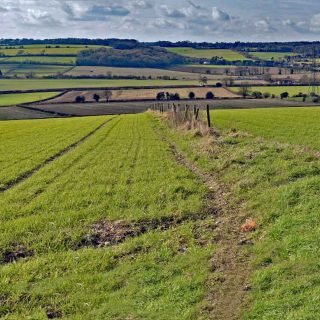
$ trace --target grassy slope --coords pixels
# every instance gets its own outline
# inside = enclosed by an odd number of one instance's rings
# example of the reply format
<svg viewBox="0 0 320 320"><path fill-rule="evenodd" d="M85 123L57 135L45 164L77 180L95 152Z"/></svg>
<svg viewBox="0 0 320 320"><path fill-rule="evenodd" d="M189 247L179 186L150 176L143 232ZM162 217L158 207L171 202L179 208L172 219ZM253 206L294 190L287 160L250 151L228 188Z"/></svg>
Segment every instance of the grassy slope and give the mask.
<svg viewBox="0 0 320 320"><path fill-rule="evenodd" d="M108 119L105 117L89 117L91 118L69 119L60 119L34 120L30 121L26 120L5 122L0 122L0 186L34 168L53 155L81 138Z"/></svg>
<svg viewBox="0 0 320 320"><path fill-rule="evenodd" d="M212 121L220 127L231 127L250 132L255 135L273 139L274 140L285 143L290 143L308 147L315 150L320 150L319 130L320 114L320 109L315 107L291 109L293 108L270 109L236 110L222 110L212 111Z"/></svg>
<svg viewBox="0 0 320 320"><path fill-rule="evenodd" d="M320 187L320 159L296 144L318 148L319 133L316 129L319 117L318 109L301 109L233 111L212 111L213 121L220 126L220 137L207 139L191 134L181 134L173 133L171 137L185 153L205 171L214 173L221 184L231 191L233 200L246 212L247 216L255 219L259 225L258 231L252 236L255 245L252 250L254 255L250 309L244 312L243 318L252 320L295 319L317 319L320 311L319 243L320 233L319 217L320 207L319 193ZM252 132L252 136L237 130L229 128L236 128ZM283 145L276 141L290 143ZM293 115L289 116L290 111Z"/></svg>
<svg viewBox="0 0 320 320"><path fill-rule="evenodd" d="M53 97L59 93L60 92L39 92L37 93L32 93L16 94L12 94L0 95L0 107L3 106L9 106L36 101L46 99Z"/></svg>
<svg viewBox="0 0 320 320"><path fill-rule="evenodd" d="M199 232L200 238L212 236L212 230L208 233L201 222L184 224L167 231L154 231L111 248L86 248L75 250L94 222L107 219L118 219L137 220L199 213L205 190L199 181L184 167L176 163L167 144L158 137L153 128L155 124L149 115L118 117L80 146L46 167L22 184L0 196L1 252L22 243L26 248L34 250L34 256L16 264L0 265L0 294L1 300L0 315L9 319L34 318L45 319L48 312L59 312L66 319L147 319L191 319L198 312L205 294L205 282L208 276L208 260L213 247L201 245L196 236Z"/></svg>
<svg viewBox="0 0 320 320"><path fill-rule="evenodd" d="M167 48L167 50L181 55L190 57L199 58L207 58L209 59L216 56L224 58L224 59L229 61L238 60L246 60L246 58L240 54L234 51L226 49L198 49L188 48L179 47L175 48Z"/></svg>
<svg viewBox="0 0 320 320"><path fill-rule="evenodd" d="M0 70L5 70L6 72L6 76L21 75L26 74L32 72L36 76L42 76L53 75L58 73L62 73L72 68L73 67L67 66L47 65L35 64L37 65L27 64L9 64L7 65L0 65Z"/></svg>
<svg viewBox="0 0 320 320"><path fill-rule="evenodd" d="M1 62L10 63L28 63L53 64L57 64L74 65L76 61L76 57L69 57L43 56L13 56L15 57L0 58L0 65L1 67Z"/></svg>
<svg viewBox="0 0 320 320"><path fill-rule="evenodd" d="M294 56L295 54L291 52L250 52L250 56L251 55L260 59L267 60L271 60L272 58L275 60L282 59L286 56Z"/></svg>
<svg viewBox="0 0 320 320"><path fill-rule="evenodd" d="M19 51L24 51L24 54L33 55L45 54L46 55L77 55L79 51L86 50L92 48L97 48L100 46L88 46L88 49L84 46L72 46L74 45L69 46L69 48L66 46L61 46L60 48L56 48L55 45L52 45L51 48L46 48L46 46L44 45L36 45L34 46L30 45L28 46L24 46L24 48L20 48L18 47L11 49L6 49L4 46L0 47L0 53L2 53L8 56L16 56Z"/></svg>
<svg viewBox="0 0 320 320"><path fill-rule="evenodd" d="M18 80L4 79L0 81L0 90L21 90L44 89L56 89L71 88L84 87L82 88L91 87L110 87L133 86L135 87L146 86L187 85L197 85L199 84L197 80L113 80L91 79L67 79L59 80L44 79Z"/></svg>

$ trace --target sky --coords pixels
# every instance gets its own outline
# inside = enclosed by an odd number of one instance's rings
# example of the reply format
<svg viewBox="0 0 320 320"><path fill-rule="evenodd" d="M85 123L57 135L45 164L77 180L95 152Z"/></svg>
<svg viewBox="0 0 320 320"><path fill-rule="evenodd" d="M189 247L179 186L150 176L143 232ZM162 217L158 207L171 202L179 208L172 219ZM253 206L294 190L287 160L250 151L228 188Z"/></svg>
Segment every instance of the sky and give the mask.
<svg viewBox="0 0 320 320"><path fill-rule="evenodd" d="M0 38L49 38L72 37L101 38L128 38L143 41L153 41L162 40L177 41L182 40L215 42L220 41L228 42L239 41L284 41L307 40L320 40L320 9L319 0L125 0L0 0Z"/></svg>

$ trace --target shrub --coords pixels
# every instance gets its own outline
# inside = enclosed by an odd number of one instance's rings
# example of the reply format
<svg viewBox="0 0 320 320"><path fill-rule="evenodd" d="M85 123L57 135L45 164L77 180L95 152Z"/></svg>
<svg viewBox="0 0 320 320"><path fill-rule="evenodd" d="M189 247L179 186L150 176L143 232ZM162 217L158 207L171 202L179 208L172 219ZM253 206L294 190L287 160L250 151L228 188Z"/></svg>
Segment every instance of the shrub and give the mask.
<svg viewBox="0 0 320 320"><path fill-rule="evenodd" d="M262 99L263 97L262 93L259 91L256 91L252 92L252 97L256 99Z"/></svg>
<svg viewBox="0 0 320 320"><path fill-rule="evenodd" d="M163 92L158 92L156 98L156 100L165 100L166 98L166 94Z"/></svg>
<svg viewBox="0 0 320 320"><path fill-rule="evenodd" d="M207 91L206 98L207 99L209 100L214 99L215 96L214 95L210 90L208 93Z"/></svg>
<svg viewBox="0 0 320 320"><path fill-rule="evenodd" d="M189 96L188 94L189 98L190 99L192 100L195 99L195 93L193 92L189 92Z"/></svg>
<svg viewBox="0 0 320 320"><path fill-rule="evenodd" d="M280 98L283 99L288 98L289 97L289 93L288 92L284 92L280 94Z"/></svg>
<svg viewBox="0 0 320 320"><path fill-rule="evenodd" d="M78 103L84 103L86 99L85 98L84 96L78 96L75 98L75 102Z"/></svg>
<svg viewBox="0 0 320 320"><path fill-rule="evenodd" d="M99 102L100 98L101 97L97 94L95 94L94 93L93 98L96 102Z"/></svg>

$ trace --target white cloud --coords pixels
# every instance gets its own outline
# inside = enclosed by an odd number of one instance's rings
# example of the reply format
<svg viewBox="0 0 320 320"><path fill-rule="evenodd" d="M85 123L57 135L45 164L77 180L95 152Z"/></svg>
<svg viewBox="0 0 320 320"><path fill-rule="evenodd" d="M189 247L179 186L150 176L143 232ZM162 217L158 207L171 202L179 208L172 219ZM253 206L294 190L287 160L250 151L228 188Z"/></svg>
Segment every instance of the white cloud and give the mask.
<svg viewBox="0 0 320 320"><path fill-rule="evenodd" d="M170 8L166 5L162 5L158 7L160 8L159 9L161 14L162 15L166 17L175 18L182 18L186 17L186 15L183 11L183 10L178 9L174 9Z"/></svg>
<svg viewBox="0 0 320 320"><path fill-rule="evenodd" d="M314 32L319 32L320 30L320 13L317 13L319 14L315 14L311 19L310 24L310 30Z"/></svg>
<svg viewBox="0 0 320 320"><path fill-rule="evenodd" d="M216 7L213 7L212 10L212 17L213 21L229 21L231 19L229 14L223 11Z"/></svg>

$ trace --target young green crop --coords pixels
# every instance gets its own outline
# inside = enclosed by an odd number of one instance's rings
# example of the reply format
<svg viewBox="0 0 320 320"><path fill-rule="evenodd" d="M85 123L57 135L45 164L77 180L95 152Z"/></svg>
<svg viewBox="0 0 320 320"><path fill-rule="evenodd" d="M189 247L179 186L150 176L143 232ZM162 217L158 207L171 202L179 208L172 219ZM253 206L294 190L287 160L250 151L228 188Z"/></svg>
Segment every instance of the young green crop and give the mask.
<svg viewBox="0 0 320 320"><path fill-rule="evenodd" d="M23 183L4 193L0 199L1 206L0 219L1 223L0 231L7 235L0 240L0 250L10 247L19 239L27 246L39 253L54 250L60 250L77 246L83 233L89 225L102 219L122 219L133 220L159 218L166 216L174 216L179 217L200 211L201 199L204 189L185 168L175 163L166 144L159 139L153 130L147 115L121 117L113 120L82 144L43 168Z"/></svg>
<svg viewBox="0 0 320 320"><path fill-rule="evenodd" d="M58 92L36 92L38 93L33 93L13 94L8 94L0 95L0 107L5 106L9 106L26 103L43 100L46 99L51 98L60 93Z"/></svg>
<svg viewBox="0 0 320 320"><path fill-rule="evenodd" d="M206 294L205 283L210 274L208 260L214 248L210 245L204 245L203 240L210 241L213 229L206 229L212 221L185 222L168 230L155 230L111 248L82 248L83 241L95 222L122 219L131 221L156 219L160 221L166 217L185 217L191 215L196 219L203 207L203 200L206 190L199 180L182 165L177 163L167 143L156 132L157 123L150 114L117 117L76 148L44 167L23 183L0 195L0 251L2 256L6 250L14 250L15 246L20 245L33 252L34 256L14 264L0 265L0 298L6 297L0 307L0 316L11 320L23 317L46 318L54 314L68 319L125 319L131 317L138 319L190 319L198 314Z"/></svg>
<svg viewBox="0 0 320 320"><path fill-rule="evenodd" d="M26 120L16 121L0 122L0 187L15 179L38 166L46 160L73 143L77 141L108 119L108 117L89 117L91 118L67 119Z"/></svg>

